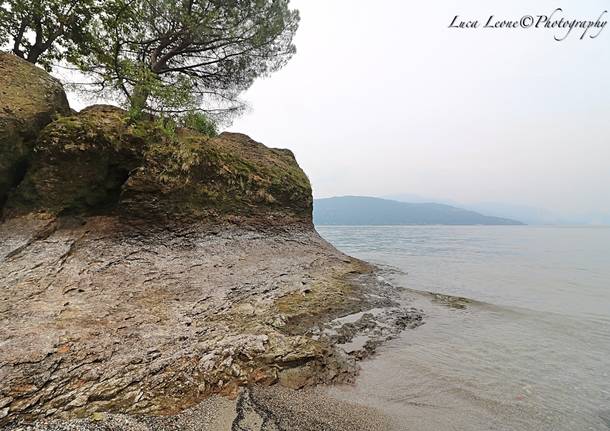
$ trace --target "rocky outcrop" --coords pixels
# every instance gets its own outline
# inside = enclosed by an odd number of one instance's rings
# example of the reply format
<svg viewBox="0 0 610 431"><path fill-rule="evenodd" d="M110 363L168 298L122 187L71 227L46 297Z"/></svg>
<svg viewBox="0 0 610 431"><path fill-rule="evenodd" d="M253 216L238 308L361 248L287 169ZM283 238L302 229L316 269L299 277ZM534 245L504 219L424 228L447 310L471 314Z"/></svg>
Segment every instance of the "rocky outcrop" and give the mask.
<svg viewBox="0 0 610 431"><path fill-rule="evenodd" d="M187 129L167 132L155 121L129 122L126 111L111 106L92 106L75 115L63 117L46 127L39 137L24 178L11 194L5 205L5 216L10 217L32 213L45 213L55 215L112 215L127 219L158 223L213 222L226 221L284 225L296 223L311 224L311 188L308 180L289 150L270 149L242 134L224 133L213 139Z"/></svg>
<svg viewBox="0 0 610 431"><path fill-rule="evenodd" d="M0 207L3 203L10 189L19 183L25 172L28 160L37 137L41 129L48 124L58 115L70 114L70 110L64 91L60 83L42 70L23 60L11 54L0 52Z"/></svg>
<svg viewBox="0 0 610 431"><path fill-rule="evenodd" d="M17 418L33 419L50 415L86 416L98 411L153 413L173 413L193 404L212 393L234 394L238 386L254 382L269 384L279 382L294 389L321 382L349 380L355 370L353 360L334 349L328 338L312 338L312 319L320 324L342 315L389 301L371 297L367 303L362 281L357 277L368 277L368 266L339 254L312 231L296 230L265 232L255 230L184 226L180 230L129 228L110 216L95 216L78 221L52 218L47 220L11 219L0 226L1 296L0 307L3 323L0 333L0 414L5 421Z"/></svg>
<svg viewBox="0 0 610 431"><path fill-rule="evenodd" d="M0 426L44 418L87 417L99 412L173 414L214 393L236 396L240 385L277 383L296 389L319 383L351 380L357 369L354 361L366 352L340 349L361 331L377 331L380 337L388 337L411 322L418 322L418 313L394 313L389 325L376 325L368 314L344 327L335 319L377 307L393 306L392 289L379 283L369 265L341 254L318 236L311 222L311 185L290 151L267 148L244 135L224 133L214 139L186 129L170 130L158 121L131 122L123 110L108 106L97 106L69 115L62 90L53 79L12 57L2 55L0 66L15 74L22 68L31 72L28 94L22 93L22 79L8 80L0 91L12 95L2 121L0 152L4 157L0 176L3 192L0 237ZM51 121L56 113L65 114Z"/></svg>

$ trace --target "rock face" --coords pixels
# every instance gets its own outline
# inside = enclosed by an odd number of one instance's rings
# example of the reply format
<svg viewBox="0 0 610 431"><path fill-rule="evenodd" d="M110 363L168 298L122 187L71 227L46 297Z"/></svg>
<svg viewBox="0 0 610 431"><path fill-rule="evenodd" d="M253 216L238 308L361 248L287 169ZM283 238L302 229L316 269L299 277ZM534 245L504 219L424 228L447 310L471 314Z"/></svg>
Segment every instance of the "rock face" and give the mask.
<svg viewBox="0 0 610 431"><path fill-rule="evenodd" d="M0 226L0 313L2 317L0 363L0 424L19 418L33 419L51 415L85 416L97 411L152 413L175 413L214 392L233 393L239 385L255 382L269 384L279 381L294 389L321 382L342 381L354 374L353 362L335 351L328 340L316 340L307 335L310 325L307 317L314 315L319 323L363 306L363 289L354 277L369 270L364 264L347 259L319 238L313 231L293 230L266 232L255 230L184 226L180 230L129 228L113 217L97 216L78 221L63 219L34 220L27 218L11 219ZM320 303L324 297L324 306L309 307L312 302Z"/></svg>
<svg viewBox="0 0 610 431"><path fill-rule="evenodd" d="M289 150L270 149L242 134L224 133L216 138L209 138L187 129L169 133L152 121L129 124L125 110L108 106L93 106L77 114L61 118L45 128L38 139L24 179L11 194L5 206L5 214L9 217L36 212L57 215L114 215L122 218L157 223L238 221L252 223L274 224L311 223L312 198L309 181Z"/></svg>
<svg viewBox="0 0 610 431"><path fill-rule="evenodd" d="M0 52L0 205L5 201L7 192L21 180L26 168L28 159L40 130L49 123L58 115L64 115L70 112L66 96L60 83L42 70L23 60L11 54Z"/></svg>
<svg viewBox="0 0 610 431"><path fill-rule="evenodd" d="M290 151L267 148L244 135L225 133L213 139L185 129L172 132L153 120L130 123L124 110L108 106L95 106L70 115L61 86L43 72L3 53L0 57L0 88L4 112L0 114L0 184L2 217L0 235L0 427L41 418L88 417L97 412L168 414L178 412L217 392L235 397L238 387L249 383L271 384L277 382L291 388L352 379L357 352L348 354L335 346L356 336L357 327L343 331L332 320L375 307L392 305L387 287L375 289L376 279L369 265L341 254L318 236L311 222L312 199L310 183ZM357 328L376 328L368 320ZM380 334L392 333L378 328Z"/></svg>

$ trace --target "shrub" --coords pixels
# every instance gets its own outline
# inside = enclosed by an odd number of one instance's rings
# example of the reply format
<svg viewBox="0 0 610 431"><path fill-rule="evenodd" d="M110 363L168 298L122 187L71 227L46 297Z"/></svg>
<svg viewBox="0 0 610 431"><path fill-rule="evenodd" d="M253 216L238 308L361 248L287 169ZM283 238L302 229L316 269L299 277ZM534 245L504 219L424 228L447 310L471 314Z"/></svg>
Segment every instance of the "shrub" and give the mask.
<svg viewBox="0 0 610 431"><path fill-rule="evenodd" d="M204 114L200 112L193 111L188 113L182 118L181 125L184 127L192 129L207 136L213 137L218 135L216 123Z"/></svg>

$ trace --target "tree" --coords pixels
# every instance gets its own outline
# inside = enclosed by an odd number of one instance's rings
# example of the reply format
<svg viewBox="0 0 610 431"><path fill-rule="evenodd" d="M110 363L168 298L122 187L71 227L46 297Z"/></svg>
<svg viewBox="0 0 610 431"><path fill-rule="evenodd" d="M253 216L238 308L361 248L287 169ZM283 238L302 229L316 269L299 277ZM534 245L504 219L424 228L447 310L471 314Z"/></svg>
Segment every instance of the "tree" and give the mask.
<svg viewBox="0 0 610 431"><path fill-rule="evenodd" d="M80 59L79 67L92 77L91 88L101 92L113 94L131 107L132 113L151 112L175 114L200 110L216 119L240 111L244 105L237 99L240 93L250 87L257 77L264 76L283 67L296 51L292 41L299 22L298 11L289 9L289 0L112 0L106 2L105 13L100 15L101 23L95 37L97 45L93 46L90 55Z"/></svg>
<svg viewBox="0 0 610 431"><path fill-rule="evenodd" d="M40 64L48 70L51 70L52 63L75 57L78 52L86 52L92 41L90 29L93 18L98 11L98 0L0 0L0 46L8 45L12 52L18 56L34 64Z"/></svg>

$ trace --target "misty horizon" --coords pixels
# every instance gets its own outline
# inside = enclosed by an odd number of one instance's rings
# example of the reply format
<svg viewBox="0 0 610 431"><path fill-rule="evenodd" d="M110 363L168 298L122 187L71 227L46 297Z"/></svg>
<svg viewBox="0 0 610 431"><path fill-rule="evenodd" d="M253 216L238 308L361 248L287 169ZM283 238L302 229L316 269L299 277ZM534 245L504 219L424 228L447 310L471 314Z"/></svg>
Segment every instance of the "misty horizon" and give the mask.
<svg viewBox="0 0 610 431"><path fill-rule="evenodd" d="M291 149L311 181L315 198L348 195L381 197L405 194L420 195L434 202L449 202L464 206L492 203L531 208L552 214L556 220L572 220L582 223L607 223L610 218L610 122L610 86L606 85L610 70L610 57L598 55L602 45L608 46L610 32L603 31L594 39L571 37L558 43L549 31L464 31L448 28L455 15L517 17L525 14L550 14L558 5L545 1L534 7L522 0L503 5L474 0L458 3L447 1L414 6L395 0L388 0L382 8L373 8L366 2L339 0L333 3L297 0L292 5L300 10L301 23L295 39L297 53L285 68L255 83L242 97L249 105L249 112L235 120L228 130L241 132L268 146ZM566 16L595 20L607 6L602 0L564 7ZM73 92L70 96L71 105L78 109L88 105Z"/></svg>
<svg viewBox="0 0 610 431"><path fill-rule="evenodd" d="M296 37L297 53L290 64L267 80L258 81L245 96L252 109L229 129L244 132L269 146L291 148L311 180L315 198L346 195L383 197L408 193L424 196L434 201L467 205L492 202L543 209L563 219L591 220L610 217L610 157L609 88L610 59L599 54L602 45L608 45L610 33L602 32L596 39L580 40L578 36L557 43L548 32L458 32L448 27L454 15L478 15L519 16L525 13L551 13L557 5L545 1L533 7L525 0L505 4L476 1L410 5L391 0L384 8L369 8L365 3L341 1L330 3L296 1L303 20ZM564 7L566 15L595 19L608 7L600 0ZM582 64L588 69L583 80Z"/></svg>

